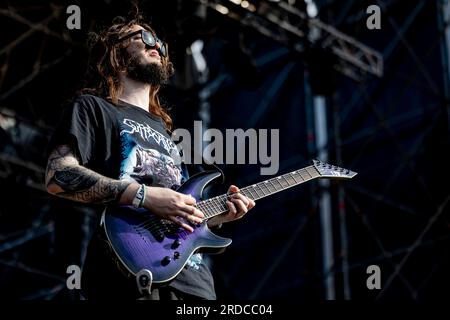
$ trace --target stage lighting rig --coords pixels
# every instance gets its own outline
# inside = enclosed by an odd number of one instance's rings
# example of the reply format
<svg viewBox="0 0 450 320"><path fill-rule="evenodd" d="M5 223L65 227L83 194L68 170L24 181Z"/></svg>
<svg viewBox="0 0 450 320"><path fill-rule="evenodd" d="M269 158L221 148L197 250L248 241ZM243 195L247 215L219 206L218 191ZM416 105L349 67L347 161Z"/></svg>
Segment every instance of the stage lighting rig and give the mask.
<svg viewBox="0 0 450 320"><path fill-rule="evenodd" d="M343 74L357 81L361 80L369 74L379 77L383 76L383 59L382 54L314 17L314 13L318 10L313 1L304 1L305 10L301 10L290 2L281 1L231 0L198 0L204 5L228 18L235 20L243 26L249 27L258 32L302 54L306 53L309 48L321 48L335 56L335 63L334 68Z"/></svg>

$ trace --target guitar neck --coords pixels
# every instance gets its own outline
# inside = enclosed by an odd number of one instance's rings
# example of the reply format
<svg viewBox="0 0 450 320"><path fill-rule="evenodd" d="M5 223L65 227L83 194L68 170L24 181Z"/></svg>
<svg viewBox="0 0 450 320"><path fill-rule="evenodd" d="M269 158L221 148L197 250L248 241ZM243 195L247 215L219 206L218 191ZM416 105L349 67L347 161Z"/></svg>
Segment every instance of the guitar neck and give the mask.
<svg viewBox="0 0 450 320"><path fill-rule="evenodd" d="M321 176L320 174L314 166L308 166L308 167L275 177L240 189L240 193L253 200L258 200L289 188L317 178ZM226 202L229 198L229 194L223 194L197 203L195 206L205 214L205 220L228 211L229 210Z"/></svg>

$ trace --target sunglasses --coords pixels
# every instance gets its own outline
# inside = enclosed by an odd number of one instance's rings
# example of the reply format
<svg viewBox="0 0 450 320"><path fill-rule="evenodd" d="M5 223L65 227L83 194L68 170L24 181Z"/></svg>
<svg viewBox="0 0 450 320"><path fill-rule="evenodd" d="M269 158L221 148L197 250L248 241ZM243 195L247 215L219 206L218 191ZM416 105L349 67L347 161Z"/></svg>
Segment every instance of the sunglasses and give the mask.
<svg viewBox="0 0 450 320"><path fill-rule="evenodd" d="M134 36L135 35L140 34L142 40L144 44L152 48L155 48L157 43L160 46L157 50L159 54L163 57L167 57L167 51L166 44L147 30L142 29L137 31L136 31L129 34L123 37L118 39L116 43L121 42Z"/></svg>

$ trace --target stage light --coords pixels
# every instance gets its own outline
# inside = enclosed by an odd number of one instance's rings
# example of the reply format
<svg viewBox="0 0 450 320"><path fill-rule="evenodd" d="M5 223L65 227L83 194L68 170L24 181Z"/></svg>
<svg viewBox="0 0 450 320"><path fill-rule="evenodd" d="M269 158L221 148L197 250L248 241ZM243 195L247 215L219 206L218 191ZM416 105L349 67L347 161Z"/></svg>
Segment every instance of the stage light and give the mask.
<svg viewBox="0 0 450 320"><path fill-rule="evenodd" d="M310 18L314 18L317 16L318 12L317 6L313 0L304 0L307 6L306 8L307 14Z"/></svg>
<svg viewBox="0 0 450 320"><path fill-rule="evenodd" d="M228 8L224 6L219 4L215 4L215 9L222 14L227 15L229 12Z"/></svg>

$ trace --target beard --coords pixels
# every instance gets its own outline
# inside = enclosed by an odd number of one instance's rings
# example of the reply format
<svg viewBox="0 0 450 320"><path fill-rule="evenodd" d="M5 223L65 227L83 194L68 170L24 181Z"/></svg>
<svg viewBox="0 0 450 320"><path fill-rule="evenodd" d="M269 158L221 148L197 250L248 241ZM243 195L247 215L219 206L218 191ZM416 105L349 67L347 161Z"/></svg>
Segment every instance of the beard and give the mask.
<svg viewBox="0 0 450 320"><path fill-rule="evenodd" d="M163 65L156 63L146 62L142 62L138 56L131 56L127 68L127 73L129 77L135 80L140 82L147 83L153 86L159 86L167 84L170 75L167 69L163 67Z"/></svg>

